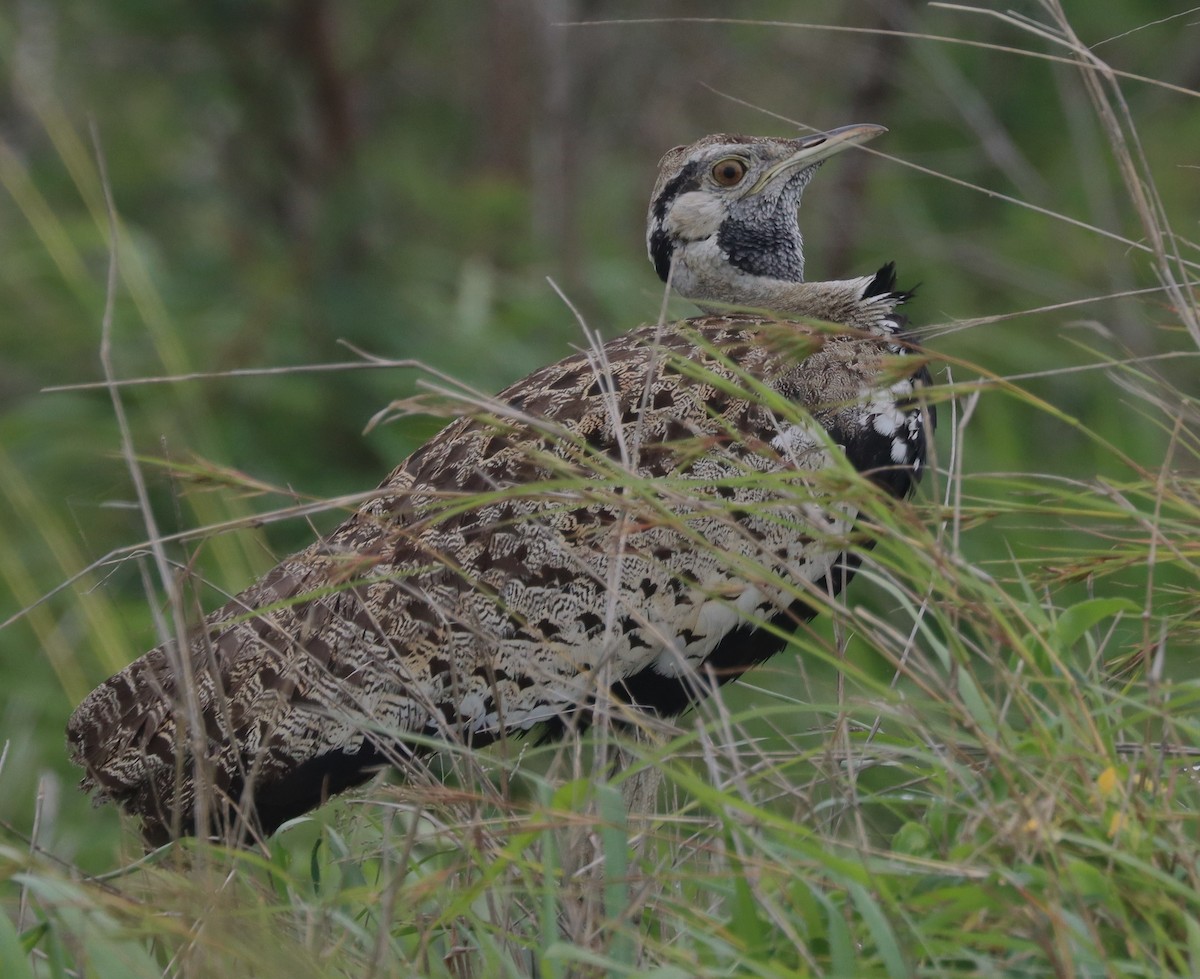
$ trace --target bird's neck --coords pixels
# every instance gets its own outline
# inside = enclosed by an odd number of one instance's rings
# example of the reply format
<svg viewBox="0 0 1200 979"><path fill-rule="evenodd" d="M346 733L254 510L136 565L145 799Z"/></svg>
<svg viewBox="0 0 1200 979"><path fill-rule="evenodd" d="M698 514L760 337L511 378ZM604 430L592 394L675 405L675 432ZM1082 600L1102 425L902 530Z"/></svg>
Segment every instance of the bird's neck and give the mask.
<svg viewBox="0 0 1200 979"><path fill-rule="evenodd" d="M731 306L801 316L881 333L894 333L895 325L889 318L895 308L906 296L889 292L871 292L876 276L866 276L852 279L814 282L797 282L759 277L743 276L723 283L710 283L704 293L685 296L706 312L726 312Z"/></svg>
<svg viewBox="0 0 1200 979"><path fill-rule="evenodd" d="M734 306L770 311L809 314L810 307L821 304L824 283L809 283L801 281L790 281L758 276L741 275L730 278L716 278L700 283L700 288L687 292L681 289L677 291L703 309Z"/></svg>
<svg viewBox="0 0 1200 979"><path fill-rule="evenodd" d="M669 282L676 293L706 308L711 304L789 311L805 288L802 244L798 231L794 235L780 234L773 251L762 247L761 237L740 236L728 221L718 235L688 242L676 247L671 265Z"/></svg>

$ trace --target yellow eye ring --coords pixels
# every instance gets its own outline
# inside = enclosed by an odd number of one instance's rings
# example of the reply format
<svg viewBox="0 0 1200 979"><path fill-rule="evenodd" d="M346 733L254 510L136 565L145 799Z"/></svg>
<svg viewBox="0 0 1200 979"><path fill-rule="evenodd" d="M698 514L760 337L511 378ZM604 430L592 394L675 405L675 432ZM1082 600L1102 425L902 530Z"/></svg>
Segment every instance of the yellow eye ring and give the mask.
<svg viewBox="0 0 1200 979"><path fill-rule="evenodd" d="M725 187L733 187L742 181L748 170L747 164L741 159L734 157L722 159L713 165L711 172L713 180L719 185Z"/></svg>

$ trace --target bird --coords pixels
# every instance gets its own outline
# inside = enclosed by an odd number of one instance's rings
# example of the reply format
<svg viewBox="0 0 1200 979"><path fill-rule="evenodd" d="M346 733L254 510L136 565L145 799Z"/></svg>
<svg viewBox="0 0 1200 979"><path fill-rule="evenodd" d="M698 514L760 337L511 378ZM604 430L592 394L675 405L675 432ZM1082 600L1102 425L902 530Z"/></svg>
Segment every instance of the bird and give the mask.
<svg viewBox="0 0 1200 979"><path fill-rule="evenodd" d="M481 746L538 730L546 738L585 728L604 709L618 719L671 718L786 647L790 634L850 581L867 545L853 541L861 506L844 478L849 468L886 501L909 497L923 472L935 420L924 390L932 383L927 361L897 310L913 293L897 288L894 263L855 279L806 282L798 208L806 186L825 160L887 132L881 125L856 124L794 138L713 134L664 154L646 216L647 255L666 287L700 307L696 317L647 323L611 341L582 348L467 409L399 465L342 525L277 566L186 634L150 651L93 690L68 719L68 752L85 773L80 787L140 818L144 844L154 848L186 835L259 842L279 827L388 766L423 757L432 743Z"/></svg>

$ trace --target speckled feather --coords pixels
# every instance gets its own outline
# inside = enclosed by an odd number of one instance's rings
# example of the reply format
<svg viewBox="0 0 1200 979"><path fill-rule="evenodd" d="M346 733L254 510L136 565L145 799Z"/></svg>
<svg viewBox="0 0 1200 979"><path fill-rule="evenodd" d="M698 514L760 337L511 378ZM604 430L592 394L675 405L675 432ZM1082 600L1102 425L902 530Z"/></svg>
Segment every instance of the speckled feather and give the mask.
<svg viewBox="0 0 1200 979"><path fill-rule="evenodd" d="M499 395L513 417L458 420L388 477L379 495L327 538L287 560L208 619L190 649L209 756L205 765L218 789L235 800L252 771L262 798L305 762L330 754L352 769L355 755L372 764L381 753L368 731L418 732L479 739L567 716L596 699L603 666L614 681L652 670L668 678L693 673L746 616L768 619L791 604L783 580L817 582L827 577L853 515L833 506L807 506L806 475L829 466L826 440L783 438L790 426L757 400L730 396L739 369L804 408L842 446L875 429L877 377L899 345L862 336L814 334L800 325L731 315L642 328L606 345L604 370L581 353L538 371ZM94 691L72 717L71 744L97 790L144 817L149 837L160 838L176 806L186 826L194 805L195 775L190 758L177 782L178 690L168 653L160 647ZM689 478L695 488L666 482L661 493L629 491L618 508L612 487L580 485L623 453L640 479ZM793 473L792 481L740 486L739 478L752 471ZM923 454L923 436L907 437L909 456L880 472L903 472ZM874 303L875 329L894 328L891 293ZM520 492L477 505L455 506L456 498L520 487ZM840 293L812 312L845 319ZM735 572L750 560L767 566L757 581ZM810 352L800 366L794 360L796 336ZM701 367L683 374L681 361Z"/></svg>
<svg viewBox="0 0 1200 979"><path fill-rule="evenodd" d="M890 265L873 277L798 286L788 313L843 325L830 332L790 316L713 315L646 327L537 371L498 395L490 411L454 421L392 473L375 496L329 536L288 559L207 619L183 653L193 681L184 685L175 674L180 655L160 646L94 690L72 715L68 731L72 756L88 772L83 784L142 818L146 839L157 844L180 832L227 832L239 822L266 831L368 775L383 760L404 756L406 732L480 743L544 723L558 729L587 721L596 704L676 714L712 683L733 678L783 645L763 622L793 623L811 615L804 588L835 592L852 572L835 573L856 515L852 505L829 497L821 478L838 451L897 496L909 493L924 458L926 431L913 391L928 378L922 362L897 370L897 361L910 355L895 308L903 300Z"/></svg>

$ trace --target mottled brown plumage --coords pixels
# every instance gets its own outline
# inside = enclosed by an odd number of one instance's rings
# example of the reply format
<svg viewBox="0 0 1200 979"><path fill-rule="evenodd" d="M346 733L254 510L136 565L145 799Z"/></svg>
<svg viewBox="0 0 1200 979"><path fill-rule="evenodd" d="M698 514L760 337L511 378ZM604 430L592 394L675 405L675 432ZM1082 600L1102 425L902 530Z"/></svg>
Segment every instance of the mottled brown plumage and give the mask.
<svg viewBox="0 0 1200 979"><path fill-rule="evenodd" d="M331 535L285 561L205 621L183 653L191 679L179 678L180 655L166 647L155 649L93 691L69 721L70 751L87 772L84 785L141 817L148 842L194 831L241 836L249 829L267 831L408 752L406 733L482 743L541 724L556 730L586 721L596 708L674 713L783 646L777 629L809 617L816 594L836 592L851 573L842 561L856 507L831 495L825 475L841 455L897 496L909 492L923 460L926 432L913 390L927 377L920 362L896 368L908 356L891 268L857 280L799 283L795 203L822 154L820 143L717 136L667 154L652 202L648 230L651 255L663 275L688 281L688 297L703 302L762 299L777 315L732 312L649 326L535 372L498 395L493 404L450 424L388 477L376 495ZM774 245L758 250L748 229L757 221ZM840 143L862 142L878 127L855 127ZM719 183L739 172L729 158L745 162L739 187ZM805 320L841 324L830 331Z"/></svg>

